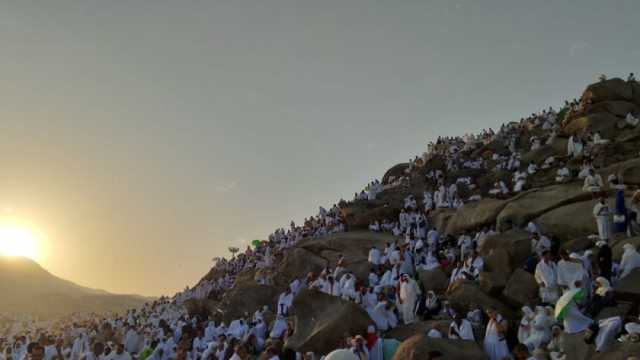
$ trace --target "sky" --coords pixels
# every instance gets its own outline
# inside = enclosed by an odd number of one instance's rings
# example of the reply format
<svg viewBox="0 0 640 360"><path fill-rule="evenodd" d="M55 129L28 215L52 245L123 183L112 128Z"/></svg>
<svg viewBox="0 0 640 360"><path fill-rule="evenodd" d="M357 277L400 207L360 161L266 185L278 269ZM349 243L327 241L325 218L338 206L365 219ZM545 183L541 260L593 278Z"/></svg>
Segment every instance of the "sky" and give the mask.
<svg viewBox="0 0 640 360"><path fill-rule="evenodd" d="M456 1L292 0L126 0L43 1L21 0L0 3L0 166L0 216L18 217L42 234L36 260L53 273L83 285L115 292L148 295L171 294L197 282L209 268L213 257L227 255L228 246L244 246L249 240L267 237L274 229L316 213L319 205L330 206L342 197L347 198L390 167L423 152L427 143L440 135L457 135L499 125L578 96L601 73L623 77L631 71L640 72L639 0L593 1L460 0Z"/></svg>

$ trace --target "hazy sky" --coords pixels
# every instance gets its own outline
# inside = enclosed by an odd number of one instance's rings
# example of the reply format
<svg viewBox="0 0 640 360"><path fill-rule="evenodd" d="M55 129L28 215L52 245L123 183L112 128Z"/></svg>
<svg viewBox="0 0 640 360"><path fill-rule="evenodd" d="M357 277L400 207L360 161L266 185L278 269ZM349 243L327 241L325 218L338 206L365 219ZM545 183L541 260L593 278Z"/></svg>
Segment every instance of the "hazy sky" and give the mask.
<svg viewBox="0 0 640 360"><path fill-rule="evenodd" d="M195 282L206 272L214 256L225 254L227 246L265 237L275 228L316 213L318 205L329 206L341 197L349 197L374 177L380 177L387 168L423 151L428 141L439 135L460 134L510 121L576 95L601 72L624 77L630 71L640 72L640 0L481 1L247 0L81 0L31 1L4 1L0 6L0 166L0 207L27 221L46 234L38 261L53 273L85 285L120 292L154 295L173 292Z"/></svg>

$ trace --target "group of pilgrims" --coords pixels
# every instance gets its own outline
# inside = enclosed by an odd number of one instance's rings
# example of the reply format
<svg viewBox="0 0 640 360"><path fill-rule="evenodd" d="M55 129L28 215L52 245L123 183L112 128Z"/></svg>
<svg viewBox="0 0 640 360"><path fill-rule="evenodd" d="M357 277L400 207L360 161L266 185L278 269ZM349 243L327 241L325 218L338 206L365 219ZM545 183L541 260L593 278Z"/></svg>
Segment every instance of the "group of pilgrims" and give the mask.
<svg viewBox="0 0 640 360"><path fill-rule="evenodd" d="M523 161L524 154L553 142L566 115L587 111L589 102L573 100L558 111L550 108L503 126L497 132L490 129L460 137L437 138L422 156L412 159L402 175L371 182L352 201L375 201L381 193L397 187L410 185L419 173L426 185L421 195L407 195L397 217L376 219L369 226L369 231L390 233L394 239L381 248L371 247L368 254L370 269L367 278L358 278L348 266L350 259L340 256L336 262L318 273L299 274L279 296L276 304L267 304L257 309L244 309L244 315L227 323L212 315L188 314L185 304L194 299L220 299L235 286L237 275L245 269L255 269L257 284L268 284L279 259L301 240L347 231L341 209L350 204L343 200L296 225L293 221L287 229L279 228L265 240L230 259L216 258L214 267L200 283L169 298L164 297L124 314L77 314L53 321L5 317L0 318L0 360L246 360L331 360L331 354L299 353L281 346L296 331L290 317L296 295L303 289L312 289L356 303L370 315L371 323L364 333L346 335L338 349L350 356L341 359L388 360L400 342L385 335L392 329L428 320L448 321L448 327L434 326L426 330L426 336L479 342L490 360L561 360L567 357L562 335L586 332L585 341L599 351L606 351L617 341L640 341L640 318L597 317L601 310L616 305L612 287L640 266L640 254L632 243L625 244L621 262L613 262L610 244L612 238L639 236L640 190L629 197L622 175L611 175L604 181L593 164L592 156L599 146L609 143L596 132L586 131L569 139L566 156L557 159L550 155L539 163ZM592 235L593 246L583 251L570 253L562 249L554 234L542 232L536 223L530 222L525 229L530 234L531 254L523 268L534 276L539 288L539 299L521 309L521 317L516 325L496 308L483 308L478 304L462 307L447 300L447 292L461 283L478 281L486 263L480 254L486 239L498 233L495 223L454 236L438 231L432 219L433 211L444 208L459 209L484 197L508 198L529 188L540 172L553 173L557 182L583 181L583 189L593 197L593 219L583 219L596 222L598 233ZM447 177L449 173L466 169L483 170L490 173L511 173L510 177L496 180L492 187L484 190L473 176ZM441 269L448 275L447 289L425 291L419 277L420 272ZM505 155L494 154L488 159L474 151L490 143L501 143L509 152ZM437 157L444 160L444 168L420 173L421 168ZM630 127L637 127L639 114L629 113L625 120ZM431 351L428 359L445 359L438 351ZM579 168L569 167L572 159L583 160ZM616 194L613 200L606 198L607 190ZM536 133L525 141L522 134Z"/></svg>

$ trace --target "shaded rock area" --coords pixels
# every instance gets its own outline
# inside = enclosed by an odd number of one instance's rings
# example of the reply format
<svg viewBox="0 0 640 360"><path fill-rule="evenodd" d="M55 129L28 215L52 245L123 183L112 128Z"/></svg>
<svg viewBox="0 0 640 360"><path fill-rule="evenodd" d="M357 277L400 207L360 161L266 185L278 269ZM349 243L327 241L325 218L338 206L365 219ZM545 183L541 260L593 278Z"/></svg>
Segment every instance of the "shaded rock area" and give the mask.
<svg viewBox="0 0 640 360"><path fill-rule="evenodd" d="M443 359L452 360L489 360L480 347L476 342L471 341L444 339L436 339L430 338L424 335L420 334L403 341L392 360L421 360L426 359L429 351L440 351L443 355Z"/></svg>
<svg viewBox="0 0 640 360"><path fill-rule="evenodd" d="M640 300L640 268L636 268L629 274L618 282L614 287L614 291L619 298L632 301L636 301Z"/></svg>
<svg viewBox="0 0 640 360"><path fill-rule="evenodd" d="M425 291L433 290L437 293L440 293L446 289L448 285L449 279L445 273L442 269L438 268L439 269L424 271L419 271L419 278L423 287Z"/></svg>
<svg viewBox="0 0 640 360"><path fill-rule="evenodd" d="M455 213L449 220L446 227L445 234L459 235L461 233L468 230L474 230L481 226L494 224L499 213L505 207L506 203L505 201L494 199L483 199L483 200L473 203L466 204L463 208L455 212Z"/></svg>
<svg viewBox="0 0 640 360"><path fill-rule="evenodd" d="M596 223L593 219L593 207L595 203L592 201L582 201L558 208L550 211L539 217L536 221L543 232L555 234L559 238L564 241L597 233Z"/></svg>
<svg viewBox="0 0 640 360"><path fill-rule="evenodd" d="M367 313L359 306L351 302L313 290L302 290L295 298L291 315L294 320L294 334L286 341L285 346L296 351L303 352L311 351L321 354L325 354L339 347L344 338L344 334L365 334L367 327L372 321Z"/></svg>
<svg viewBox="0 0 640 360"><path fill-rule="evenodd" d="M538 285L533 275L522 269L516 269L510 277L503 292L503 295L505 299L515 306L524 306L522 305L533 303L538 296Z"/></svg>

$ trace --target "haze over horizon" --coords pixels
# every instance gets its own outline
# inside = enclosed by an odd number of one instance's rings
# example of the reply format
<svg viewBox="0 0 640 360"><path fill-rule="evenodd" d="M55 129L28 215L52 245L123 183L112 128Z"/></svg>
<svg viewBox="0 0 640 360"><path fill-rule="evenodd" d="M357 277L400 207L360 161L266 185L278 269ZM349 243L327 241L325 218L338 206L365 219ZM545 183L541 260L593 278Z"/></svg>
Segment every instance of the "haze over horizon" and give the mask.
<svg viewBox="0 0 640 360"><path fill-rule="evenodd" d="M0 15L3 79L0 86L4 106L0 110L0 163L4 164L0 185L0 217L17 218L42 234L35 260L52 273L81 285L115 292L148 295L170 294L198 281L210 267L212 257L226 255L228 245L243 246L252 239L265 238L276 228L315 214L319 205L330 206L342 197L350 198L372 179L381 177L388 168L423 152L428 142L443 135L459 135L508 122L575 97L601 73L624 77L640 65L640 43L637 39L639 1L629 0L538 3L527 1L402 1L385 4L361 0L293 1L191 1L143 0L132 2L58 0L54 2L22 1L2 4Z"/></svg>

